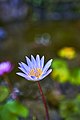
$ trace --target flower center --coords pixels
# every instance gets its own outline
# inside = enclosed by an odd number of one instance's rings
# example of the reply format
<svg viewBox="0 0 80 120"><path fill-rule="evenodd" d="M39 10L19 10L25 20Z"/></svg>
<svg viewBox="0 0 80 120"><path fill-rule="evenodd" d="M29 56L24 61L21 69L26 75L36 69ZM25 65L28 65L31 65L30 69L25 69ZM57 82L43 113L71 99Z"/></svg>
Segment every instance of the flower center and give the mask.
<svg viewBox="0 0 80 120"><path fill-rule="evenodd" d="M29 73L29 76L34 76L38 78L42 75L42 70L39 68L33 68L35 69L31 69Z"/></svg>

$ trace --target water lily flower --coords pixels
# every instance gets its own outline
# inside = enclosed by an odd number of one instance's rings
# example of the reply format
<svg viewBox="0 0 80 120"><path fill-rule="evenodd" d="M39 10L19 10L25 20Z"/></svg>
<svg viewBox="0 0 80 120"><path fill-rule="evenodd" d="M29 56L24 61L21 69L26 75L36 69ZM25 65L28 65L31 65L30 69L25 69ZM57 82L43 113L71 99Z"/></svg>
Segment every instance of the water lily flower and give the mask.
<svg viewBox="0 0 80 120"><path fill-rule="evenodd" d="M31 61L26 55L26 60L27 64L23 63L24 62L19 63L19 66L21 67L18 67L22 72L15 73L18 74L20 76L21 76L28 80L33 81L37 81L41 80L51 73L52 69L49 69L49 68L51 65L52 59L48 61L45 65L44 67L44 56L42 56L41 60L39 54L38 56L37 54L35 59L33 55L31 55Z"/></svg>
<svg viewBox="0 0 80 120"><path fill-rule="evenodd" d="M12 71L13 67L13 66L10 61L4 61L6 62L1 62L0 65L0 76L2 76L7 73L10 73Z"/></svg>

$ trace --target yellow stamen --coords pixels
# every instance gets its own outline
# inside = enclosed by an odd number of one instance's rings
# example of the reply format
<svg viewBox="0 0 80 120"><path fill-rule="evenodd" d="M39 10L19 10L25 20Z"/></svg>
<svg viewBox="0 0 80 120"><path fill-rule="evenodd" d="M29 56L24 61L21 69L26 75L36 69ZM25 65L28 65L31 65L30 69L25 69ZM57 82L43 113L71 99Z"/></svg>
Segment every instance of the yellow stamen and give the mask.
<svg viewBox="0 0 80 120"><path fill-rule="evenodd" d="M39 68L33 68L35 69L31 69L29 73L29 76L34 76L38 78L42 75L42 70Z"/></svg>

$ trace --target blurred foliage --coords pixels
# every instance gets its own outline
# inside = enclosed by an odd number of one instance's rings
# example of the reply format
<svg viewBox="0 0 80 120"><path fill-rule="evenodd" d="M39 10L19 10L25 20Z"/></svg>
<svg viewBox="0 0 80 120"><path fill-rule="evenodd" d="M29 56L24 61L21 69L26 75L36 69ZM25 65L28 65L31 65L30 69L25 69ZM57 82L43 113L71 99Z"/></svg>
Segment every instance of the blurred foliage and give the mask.
<svg viewBox="0 0 80 120"><path fill-rule="evenodd" d="M55 59L52 64L53 72L52 73L52 77L56 80L62 83L64 83L68 81L70 76L70 74L67 63L65 60L57 59Z"/></svg>
<svg viewBox="0 0 80 120"><path fill-rule="evenodd" d="M33 4L36 5L41 5L41 4L43 0L32 0Z"/></svg>
<svg viewBox="0 0 80 120"><path fill-rule="evenodd" d="M80 2L78 1L74 1L73 3L73 0L67 0L69 1L65 0L60 0L62 1L58 0L54 1L56 0L25 0L26 3L31 6L32 10L32 21L43 20L43 19L46 20L61 20L68 19L66 20L80 19L79 15L80 13ZM36 10L34 9L37 8Z"/></svg>
<svg viewBox="0 0 80 120"><path fill-rule="evenodd" d="M52 64L53 71L52 74L52 79L53 77L55 81L56 80L61 83L70 82L71 84L80 85L80 68L76 68L78 67L72 69L71 71L70 69L67 62L65 60L59 59L55 59Z"/></svg>
<svg viewBox="0 0 80 120"><path fill-rule="evenodd" d="M38 6L42 7L42 6L47 9L53 11L54 10L55 11L62 12L67 10L68 11L72 11L77 12L75 11L80 12L80 2L76 0L77 1L69 0L60 0L62 1L58 0L54 1L56 0L25 0L25 2L33 5L33 6L37 6L38 8Z"/></svg>
<svg viewBox="0 0 80 120"><path fill-rule="evenodd" d="M70 60L69 61L75 58L77 55L76 50L75 52L74 48L70 47L64 47L66 48L62 48L58 53L59 56L63 58L59 59L55 59L52 64L53 71L52 74L52 78L53 78L59 82L61 83L70 82L72 84L76 85L80 85L80 67L77 68L77 67L70 69L67 59ZM62 59L65 58L66 58L66 59Z"/></svg>
<svg viewBox="0 0 80 120"><path fill-rule="evenodd" d="M8 87L2 86L0 86L0 102L3 102L9 95L9 91Z"/></svg>
<svg viewBox="0 0 80 120"><path fill-rule="evenodd" d="M74 68L72 71L72 76L71 74L70 80L72 83L73 84L78 85L79 84L80 86L80 68Z"/></svg>
<svg viewBox="0 0 80 120"><path fill-rule="evenodd" d="M51 108L58 108L60 103L60 102L64 96L63 96L59 90L55 89L51 90L49 90L46 94L46 96L48 103Z"/></svg>
<svg viewBox="0 0 80 120"><path fill-rule="evenodd" d="M19 117L22 117L27 118L29 114L29 111L27 107L26 107L21 103L20 102L18 97L17 94L14 93L15 92L13 88L13 90L11 89L10 88L9 84L11 84L10 81L7 81L7 85L5 82L5 78L3 79L2 80L0 84L0 120L19 120ZM14 95L15 96L13 99L13 93Z"/></svg>
<svg viewBox="0 0 80 120"><path fill-rule="evenodd" d="M18 120L19 115L21 117L22 117L26 118L29 114L28 108L27 110L20 102L19 102L15 100L16 101L10 100L12 101L9 101L3 105L0 105L0 120Z"/></svg>
<svg viewBox="0 0 80 120"><path fill-rule="evenodd" d="M61 49L58 53L59 56L63 58L72 59L76 57L76 50L75 52L74 48L70 47L65 47Z"/></svg>
<svg viewBox="0 0 80 120"><path fill-rule="evenodd" d="M65 119L66 120L80 120L80 93L76 98L70 99L66 99L66 98L61 101L60 106L60 113L61 117Z"/></svg>

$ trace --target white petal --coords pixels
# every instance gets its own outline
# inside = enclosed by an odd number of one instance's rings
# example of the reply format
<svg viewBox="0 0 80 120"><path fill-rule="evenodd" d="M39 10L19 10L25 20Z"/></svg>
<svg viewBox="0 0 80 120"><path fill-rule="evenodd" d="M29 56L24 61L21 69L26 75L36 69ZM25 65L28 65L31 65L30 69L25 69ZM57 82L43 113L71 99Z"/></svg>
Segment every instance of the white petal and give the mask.
<svg viewBox="0 0 80 120"><path fill-rule="evenodd" d="M43 75L42 75L40 79L42 80L44 78L49 75L52 71L52 69L50 69Z"/></svg>
<svg viewBox="0 0 80 120"><path fill-rule="evenodd" d="M40 68L40 56L38 54L36 57L36 62L37 68Z"/></svg>
<svg viewBox="0 0 80 120"><path fill-rule="evenodd" d="M25 78L27 75L23 73L19 72L17 73L16 74Z"/></svg>
<svg viewBox="0 0 80 120"><path fill-rule="evenodd" d="M37 79L34 75L34 79L32 76L31 79L32 77L32 81L37 81Z"/></svg>
<svg viewBox="0 0 80 120"><path fill-rule="evenodd" d="M34 80L29 76L26 76L25 80L26 79L32 81Z"/></svg>
<svg viewBox="0 0 80 120"><path fill-rule="evenodd" d="M36 65L36 61L34 57L32 56L34 55L31 55L31 60L33 65L33 69L34 68L38 67Z"/></svg>
<svg viewBox="0 0 80 120"><path fill-rule="evenodd" d="M19 67L23 67L22 63L17 63L21 66Z"/></svg>
<svg viewBox="0 0 80 120"><path fill-rule="evenodd" d="M33 80L31 77L23 73L19 72L15 74L17 74L18 75L25 78L25 79L29 80Z"/></svg>
<svg viewBox="0 0 80 120"><path fill-rule="evenodd" d="M44 56L43 56L40 61L40 68L43 68L44 64Z"/></svg>
<svg viewBox="0 0 80 120"><path fill-rule="evenodd" d="M31 70L30 69L30 67L25 64L26 63L21 62L23 68L27 71Z"/></svg>
<svg viewBox="0 0 80 120"><path fill-rule="evenodd" d="M27 74L27 71L22 67L18 67L20 70L26 74Z"/></svg>
<svg viewBox="0 0 80 120"><path fill-rule="evenodd" d="M53 59L49 60L46 64L43 69L43 73L47 71L51 65L52 60Z"/></svg>
<svg viewBox="0 0 80 120"><path fill-rule="evenodd" d="M33 68L33 65L29 58L26 56L26 60L29 67L32 68Z"/></svg>

